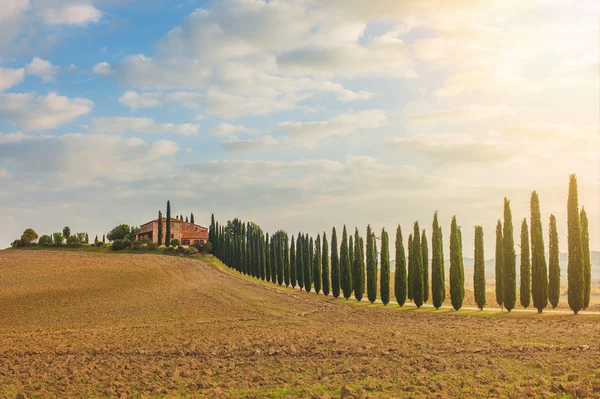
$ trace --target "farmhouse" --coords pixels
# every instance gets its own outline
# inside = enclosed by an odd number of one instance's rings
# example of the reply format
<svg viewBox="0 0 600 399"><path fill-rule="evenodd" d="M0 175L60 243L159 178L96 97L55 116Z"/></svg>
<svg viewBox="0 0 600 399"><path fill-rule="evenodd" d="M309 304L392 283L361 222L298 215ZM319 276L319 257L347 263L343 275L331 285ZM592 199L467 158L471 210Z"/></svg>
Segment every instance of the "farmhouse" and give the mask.
<svg viewBox="0 0 600 399"><path fill-rule="evenodd" d="M202 245L208 241L208 228L195 224L176 219L171 219L171 239L177 239L183 245L187 246L197 244ZM135 240L146 237L152 240L152 242L158 243L158 219L155 219L141 226L140 227L141 231L135 234ZM159 244L164 244L164 237L166 233L166 218L162 218L163 230L163 242Z"/></svg>

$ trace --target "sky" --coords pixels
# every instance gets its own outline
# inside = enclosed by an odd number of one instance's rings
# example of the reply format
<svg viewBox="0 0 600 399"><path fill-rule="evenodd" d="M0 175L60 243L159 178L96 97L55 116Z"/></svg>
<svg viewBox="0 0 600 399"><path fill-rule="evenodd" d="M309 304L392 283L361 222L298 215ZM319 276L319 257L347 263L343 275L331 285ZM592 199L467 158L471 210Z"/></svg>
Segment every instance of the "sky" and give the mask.
<svg viewBox="0 0 600 399"><path fill-rule="evenodd" d="M569 173L578 175L579 201L589 216L591 249L600 251L599 4L597 0L452 0L288 0L175 0L1 0L0 19L0 247L6 247L28 227L46 235L70 225L71 230L100 235L120 223L140 225L154 218L171 200L173 214L195 214L195 221L208 226L212 212L220 222L237 217L259 224L264 230L316 233L346 226L364 231L369 223L379 232L384 226L393 236L399 222L406 241L416 219L429 235L434 211L438 211L447 248L451 218L455 215L462 230L465 257L473 251L473 226L483 225L486 258L493 257L495 226L501 216L504 196L511 200L516 243L523 218L528 218L531 191L539 192L546 245L550 213L556 214L561 251L566 251L566 207Z"/></svg>

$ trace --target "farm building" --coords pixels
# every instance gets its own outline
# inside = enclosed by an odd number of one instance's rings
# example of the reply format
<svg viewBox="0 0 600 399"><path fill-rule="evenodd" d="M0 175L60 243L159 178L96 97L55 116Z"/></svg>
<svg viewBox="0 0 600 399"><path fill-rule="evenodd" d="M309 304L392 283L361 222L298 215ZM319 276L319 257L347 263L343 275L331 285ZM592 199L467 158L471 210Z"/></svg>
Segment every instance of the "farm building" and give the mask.
<svg viewBox="0 0 600 399"><path fill-rule="evenodd" d="M197 244L202 245L208 241L208 228L181 220L171 218L171 239L177 239L182 245L187 246ZM135 240L147 237L157 244L158 240L158 218L140 226L141 231L135 234ZM164 236L166 233L166 218L163 218L163 242L160 244L164 244Z"/></svg>

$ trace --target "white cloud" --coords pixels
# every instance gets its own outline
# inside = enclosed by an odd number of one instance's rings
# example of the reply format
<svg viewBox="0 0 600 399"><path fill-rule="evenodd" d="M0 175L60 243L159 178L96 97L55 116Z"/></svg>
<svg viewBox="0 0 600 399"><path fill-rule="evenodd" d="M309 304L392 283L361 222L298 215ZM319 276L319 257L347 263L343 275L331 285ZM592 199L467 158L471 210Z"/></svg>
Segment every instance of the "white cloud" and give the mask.
<svg viewBox="0 0 600 399"><path fill-rule="evenodd" d="M436 91L437 97L453 97L476 92L482 92L488 94L511 94L530 93L537 90L536 85L523 77L511 67L502 68L501 66L494 67L496 68L475 70L458 73L449 77L445 82L441 88Z"/></svg>
<svg viewBox="0 0 600 399"><path fill-rule="evenodd" d="M243 96L226 93L214 90L208 90L206 97L206 105L208 113L227 118L235 118L250 115L267 115L286 110L292 110L296 108L297 104L310 97L310 94L287 94L275 97L265 97Z"/></svg>
<svg viewBox="0 0 600 399"><path fill-rule="evenodd" d="M54 129L65 123L69 122L79 116L89 113L94 105L92 101L82 98L70 98L61 96L54 92L50 92L45 96L39 96L29 93L18 93L0 94L0 117L4 118L23 130L37 130Z"/></svg>
<svg viewBox="0 0 600 399"><path fill-rule="evenodd" d="M489 106L471 105L449 109L440 109L427 112L416 113L405 116L406 121L411 124L462 124L470 122L501 118L513 115L515 112L512 108L504 104Z"/></svg>
<svg viewBox="0 0 600 399"><path fill-rule="evenodd" d="M102 15L101 11L89 4L63 4L62 7L56 8L49 8L43 9L40 13L45 22L52 25L67 24L71 24L75 25L91 23L99 21Z"/></svg>
<svg viewBox="0 0 600 399"><path fill-rule="evenodd" d="M172 102L177 103L187 108L194 109L200 107L202 98L203 98L203 94L199 93L187 92L173 92L165 95L165 100L168 102Z"/></svg>
<svg viewBox="0 0 600 399"><path fill-rule="evenodd" d="M55 76L59 71L60 68L52 65L49 61L34 57L30 63L26 65L25 69L26 73L31 75L38 76L45 83L51 82L55 80Z"/></svg>
<svg viewBox="0 0 600 399"><path fill-rule="evenodd" d="M25 73L24 72L24 68L13 69L9 68L0 68L0 92L4 90L8 89L19 84L23 81Z"/></svg>
<svg viewBox="0 0 600 399"><path fill-rule="evenodd" d="M140 94L134 91L127 91L119 98L119 102L129 107L134 110L140 108L154 107L158 106L162 104L162 97L163 93L158 92L152 93L142 93Z"/></svg>
<svg viewBox="0 0 600 399"><path fill-rule="evenodd" d="M240 139L236 136L233 136L221 142L221 146L230 152L235 153L246 151L258 150L279 149L284 147L284 140L280 138L276 138L270 135L265 135L257 138L245 139Z"/></svg>
<svg viewBox="0 0 600 399"><path fill-rule="evenodd" d="M110 118L94 118L91 130L96 133L122 134L126 132L150 133L169 134L176 134L189 136L198 134L200 125L187 123L183 124L176 124L170 123L162 124L156 123L153 119L149 118L115 117Z"/></svg>
<svg viewBox="0 0 600 399"><path fill-rule="evenodd" d="M297 138L302 137L320 140L328 136L337 135L344 135L365 129L376 129L382 127L387 123L388 119L384 111L378 110L368 110L355 113L338 115L327 121L309 122L296 122L288 121L279 123L279 127L287 131L290 137Z"/></svg>
<svg viewBox="0 0 600 399"><path fill-rule="evenodd" d="M180 59L155 60L144 55L139 54L127 57L117 68L118 78L124 83L130 86L143 88L166 89L191 88L202 88L206 86L210 76L210 67L196 60Z"/></svg>
<svg viewBox="0 0 600 399"><path fill-rule="evenodd" d="M242 125L235 125L227 123L222 123L211 130L211 134L219 136L227 136L236 133L240 133L253 134L257 133L256 129L248 128Z"/></svg>
<svg viewBox="0 0 600 399"><path fill-rule="evenodd" d="M29 0L9 0L5 3L4 3L0 9L0 21L9 20L18 17L23 13L28 10L31 6Z"/></svg>
<svg viewBox="0 0 600 399"><path fill-rule="evenodd" d="M95 64L92 68L92 72L93 72L100 75L108 75L112 73L112 68L110 64L106 62L102 62Z"/></svg>

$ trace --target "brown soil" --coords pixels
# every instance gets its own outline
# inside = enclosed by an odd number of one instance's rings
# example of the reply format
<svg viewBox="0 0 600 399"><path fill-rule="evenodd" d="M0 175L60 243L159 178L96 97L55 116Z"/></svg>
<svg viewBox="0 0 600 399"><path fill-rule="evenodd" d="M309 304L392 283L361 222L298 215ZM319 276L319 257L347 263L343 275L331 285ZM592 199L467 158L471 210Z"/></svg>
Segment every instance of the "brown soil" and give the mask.
<svg viewBox="0 0 600 399"><path fill-rule="evenodd" d="M490 397L600 397L600 316L518 314L401 309L334 299L281 288L232 275L230 271L194 259L149 255L133 255L30 251L0 251L0 398L72 398L247 397L291 398Z"/></svg>

